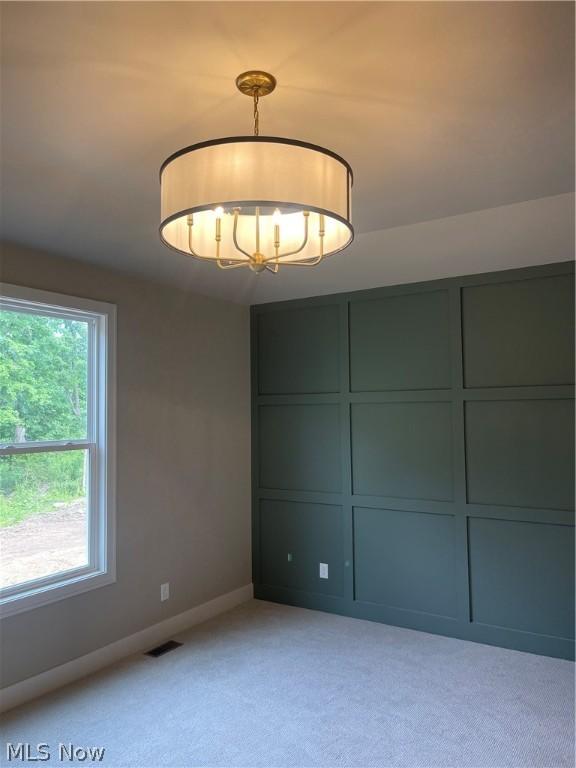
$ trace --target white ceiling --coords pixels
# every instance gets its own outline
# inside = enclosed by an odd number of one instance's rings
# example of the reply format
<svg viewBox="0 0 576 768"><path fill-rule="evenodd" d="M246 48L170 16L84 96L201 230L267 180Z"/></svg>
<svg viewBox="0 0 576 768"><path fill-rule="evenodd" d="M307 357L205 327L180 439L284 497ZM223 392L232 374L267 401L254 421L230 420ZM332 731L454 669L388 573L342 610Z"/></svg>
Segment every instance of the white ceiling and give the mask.
<svg viewBox="0 0 576 768"><path fill-rule="evenodd" d="M125 2L15 2L2 4L2 136L3 238L15 242L171 282L198 292L244 302L262 301L571 258L573 174L574 6L571 2L269 2L265 3ZM159 191L157 171L163 159L178 148L208 138L251 132L251 103L234 89L235 75L248 68L266 68L278 77L278 89L261 105L261 132L298 138L330 147L348 160L355 170L354 205L355 245L317 268L256 276L243 271L223 272L167 250L158 240Z"/></svg>

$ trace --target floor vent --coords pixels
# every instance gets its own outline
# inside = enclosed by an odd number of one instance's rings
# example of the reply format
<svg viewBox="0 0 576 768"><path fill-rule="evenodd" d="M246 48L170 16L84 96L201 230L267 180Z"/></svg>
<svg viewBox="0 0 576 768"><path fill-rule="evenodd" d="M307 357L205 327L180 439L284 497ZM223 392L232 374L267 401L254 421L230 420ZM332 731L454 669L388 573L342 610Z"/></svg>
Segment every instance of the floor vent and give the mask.
<svg viewBox="0 0 576 768"><path fill-rule="evenodd" d="M152 649L145 654L156 658L161 656L183 645L182 643L170 640Z"/></svg>

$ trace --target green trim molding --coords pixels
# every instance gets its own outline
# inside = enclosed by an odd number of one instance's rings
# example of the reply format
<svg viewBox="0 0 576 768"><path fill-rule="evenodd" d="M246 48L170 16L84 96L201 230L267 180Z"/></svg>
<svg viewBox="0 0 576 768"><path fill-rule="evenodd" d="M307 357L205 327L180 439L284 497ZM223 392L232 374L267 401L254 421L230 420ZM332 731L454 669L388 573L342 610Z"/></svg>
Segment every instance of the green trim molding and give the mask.
<svg viewBox="0 0 576 768"><path fill-rule="evenodd" d="M574 659L574 264L566 263L252 306L252 354L253 574L256 597L551 656Z"/></svg>

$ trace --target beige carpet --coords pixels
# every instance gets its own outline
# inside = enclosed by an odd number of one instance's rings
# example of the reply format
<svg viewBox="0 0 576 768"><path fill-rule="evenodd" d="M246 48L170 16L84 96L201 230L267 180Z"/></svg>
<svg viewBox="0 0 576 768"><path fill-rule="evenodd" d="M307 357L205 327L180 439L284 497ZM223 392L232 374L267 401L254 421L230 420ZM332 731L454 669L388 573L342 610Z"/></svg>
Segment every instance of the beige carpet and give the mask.
<svg viewBox="0 0 576 768"><path fill-rule="evenodd" d="M213 766L396 766L404 768L431 767L557 768L574 765L574 665L568 662L254 600L178 637L185 645L157 660L141 655L5 715L0 756L3 765L21 764L7 761L5 742L49 743L53 760L40 765L65 765L58 761L58 744L106 748L102 765L110 767Z"/></svg>

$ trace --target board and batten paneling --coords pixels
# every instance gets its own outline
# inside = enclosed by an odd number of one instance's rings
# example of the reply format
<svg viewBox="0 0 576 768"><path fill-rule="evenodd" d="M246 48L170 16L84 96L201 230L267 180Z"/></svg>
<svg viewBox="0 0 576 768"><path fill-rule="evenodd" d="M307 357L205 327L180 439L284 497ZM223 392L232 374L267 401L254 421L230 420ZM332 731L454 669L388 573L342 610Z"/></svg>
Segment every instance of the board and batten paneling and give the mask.
<svg viewBox="0 0 576 768"><path fill-rule="evenodd" d="M358 601L378 604L452 618L457 617L456 564L456 529L452 515L355 507L354 515L355 590Z"/></svg>
<svg viewBox="0 0 576 768"><path fill-rule="evenodd" d="M453 496L452 469L452 415L450 402L382 402L378 403L351 403L352 481L353 493L357 495L373 495L406 498L450 501Z"/></svg>
<svg viewBox="0 0 576 768"><path fill-rule="evenodd" d="M338 405L317 403L313 404L294 404L262 405L259 410L259 476L262 487L275 489L337 492L341 491L340 466L340 434Z"/></svg>
<svg viewBox="0 0 576 768"><path fill-rule="evenodd" d="M253 573L257 597L563 658L574 658L574 268L572 262L524 269L257 306L252 308L253 441ZM328 571L328 579L319 572L321 562Z"/></svg>
<svg viewBox="0 0 576 768"><path fill-rule="evenodd" d="M447 291L442 290L419 294L410 294L352 302L350 306L350 391L370 391L416 389L447 389L451 384L450 338L449 331L449 297ZM403 333L398 334L399 327Z"/></svg>
<svg viewBox="0 0 576 768"><path fill-rule="evenodd" d="M269 586L301 590L332 595L343 596L344 568L342 526L342 508L334 505L303 503L263 499L259 507L262 562L262 581ZM320 578L318 562L328 565L328 579Z"/></svg>

